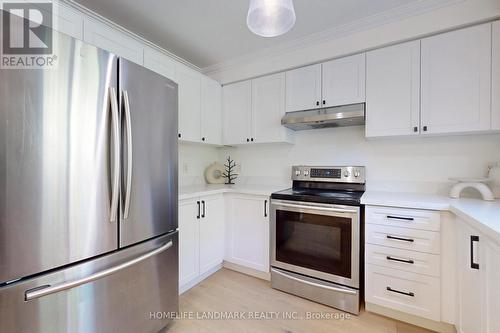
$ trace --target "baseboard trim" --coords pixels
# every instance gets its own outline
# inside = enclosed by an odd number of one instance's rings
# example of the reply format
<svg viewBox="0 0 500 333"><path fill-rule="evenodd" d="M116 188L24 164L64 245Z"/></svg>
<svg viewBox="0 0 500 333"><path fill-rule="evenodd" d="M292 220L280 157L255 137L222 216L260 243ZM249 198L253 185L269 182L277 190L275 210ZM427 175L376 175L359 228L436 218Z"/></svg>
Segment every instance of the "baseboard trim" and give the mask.
<svg viewBox="0 0 500 333"><path fill-rule="evenodd" d="M365 311L371 312L391 318L404 322L417 326L422 327L434 331L442 333L457 333L455 326L447 323L434 321L409 314L396 310L391 309L378 305L371 303L365 302Z"/></svg>
<svg viewBox="0 0 500 333"><path fill-rule="evenodd" d="M226 261L223 262L223 267L228 269L242 273L248 275L261 279L265 280L270 281L270 273L261 271L230 262Z"/></svg>
<svg viewBox="0 0 500 333"><path fill-rule="evenodd" d="M223 265L224 264L219 264L205 273L190 281L179 287L179 295L181 295L201 282L221 269L222 269Z"/></svg>

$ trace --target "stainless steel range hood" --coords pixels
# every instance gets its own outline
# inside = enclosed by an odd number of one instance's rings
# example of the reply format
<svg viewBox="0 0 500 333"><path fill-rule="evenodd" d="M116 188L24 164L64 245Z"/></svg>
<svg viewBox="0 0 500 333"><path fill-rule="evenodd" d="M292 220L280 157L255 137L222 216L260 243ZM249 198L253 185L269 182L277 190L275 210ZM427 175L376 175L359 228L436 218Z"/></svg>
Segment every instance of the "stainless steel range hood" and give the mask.
<svg viewBox="0 0 500 333"><path fill-rule="evenodd" d="M364 102L359 104L354 104L329 108L292 112L287 112L281 121L282 125L295 131L302 130L337 127L365 125L365 106Z"/></svg>

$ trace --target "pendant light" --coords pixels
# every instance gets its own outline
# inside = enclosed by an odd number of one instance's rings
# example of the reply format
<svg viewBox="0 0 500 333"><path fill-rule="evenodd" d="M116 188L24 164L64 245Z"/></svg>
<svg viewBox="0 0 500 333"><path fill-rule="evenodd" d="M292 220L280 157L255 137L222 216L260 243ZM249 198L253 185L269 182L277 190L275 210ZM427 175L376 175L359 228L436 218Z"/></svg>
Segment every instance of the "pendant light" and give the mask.
<svg viewBox="0 0 500 333"><path fill-rule="evenodd" d="M292 0L250 0L250 4L247 17L247 27L254 33L263 37L273 37L281 35L289 31L294 26L296 19L295 11Z"/></svg>

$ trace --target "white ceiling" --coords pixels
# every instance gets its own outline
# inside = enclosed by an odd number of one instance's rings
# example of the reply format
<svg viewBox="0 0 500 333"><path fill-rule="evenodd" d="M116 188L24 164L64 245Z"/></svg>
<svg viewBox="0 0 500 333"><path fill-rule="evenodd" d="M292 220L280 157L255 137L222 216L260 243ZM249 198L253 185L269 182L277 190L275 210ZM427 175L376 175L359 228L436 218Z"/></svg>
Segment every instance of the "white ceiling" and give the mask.
<svg viewBox="0 0 500 333"><path fill-rule="evenodd" d="M80 0L75 1L188 61L199 67L203 68L288 42L372 16L377 15L397 7L422 2L427 0L294 0L297 18L295 27L283 36L272 38L265 38L254 35L246 28L246 17L249 1L243 0Z"/></svg>

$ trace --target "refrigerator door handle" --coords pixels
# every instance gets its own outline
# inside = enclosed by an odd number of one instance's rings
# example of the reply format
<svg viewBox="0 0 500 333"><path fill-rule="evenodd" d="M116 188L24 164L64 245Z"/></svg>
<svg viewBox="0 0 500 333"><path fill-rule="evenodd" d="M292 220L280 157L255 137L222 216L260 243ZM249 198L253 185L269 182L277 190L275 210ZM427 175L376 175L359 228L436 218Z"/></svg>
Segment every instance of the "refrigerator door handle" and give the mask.
<svg viewBox="0 0 500 333"><path fill-rule="evenodd" d="M114 139L114 152L113 150L114 158L114 171L112 185L112 193L110 213L110 222L115 222L117 219L117 213L119 201L119 193L120 171L120 148L119 125L119 117L117 97L116 90L114 87L110 87L109 92L111 108L111 112L112 124Z"/></svg>
<svg viewBox="0 0 500 333"><path fill-rule="evenodd" d="M124 90L123 93L125 114L127 137L127 168L126 191L125 196L124 215L124 219L127 219L129 217L131 194L132 172L133 159L132 156L133 156L132 135L130 105L128 90Z"/></svg>
<svg viewBox="0 0 500 333"><path fill-rule="evenodd" d="M171 240L160 247L145 254L129 261L91 275L81 279L60 284L52 286L48 285L34 288L26 291L25 294L25 301L30 301L52 294L77 287L78 286L89 283L93 281L101 279L105 277L116 273L150 258L157 255L173 246L173 241Z"/></svg>

